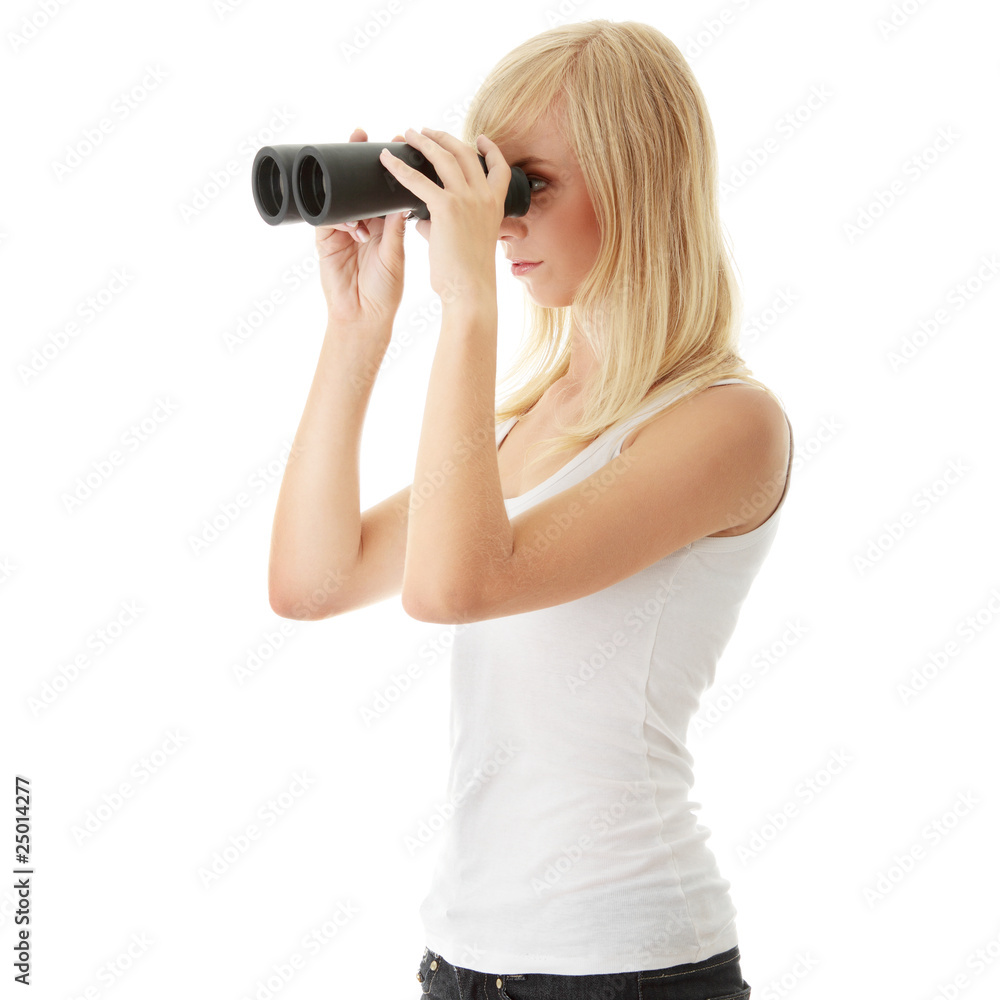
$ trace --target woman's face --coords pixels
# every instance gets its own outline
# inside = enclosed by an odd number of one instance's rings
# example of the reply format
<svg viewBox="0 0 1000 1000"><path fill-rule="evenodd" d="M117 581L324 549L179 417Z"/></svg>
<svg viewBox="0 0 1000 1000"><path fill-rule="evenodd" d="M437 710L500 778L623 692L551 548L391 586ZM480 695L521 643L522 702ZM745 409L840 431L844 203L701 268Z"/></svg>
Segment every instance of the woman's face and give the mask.
<svg viewBox="0 0 1000 1000"><path fill-rule="evenodd" d="M505 217L500 225L498 238L509 260L540 261L541 265L514 279L525 283L529 294L536 304L546 307L563 307L571 304L580 285L596 260L600 246L599 224L575 154L556 131L554 115L550 113L508 143L497 145L510 167L520 166L527 175L531 192L530 209L524 217Z"/></svg>

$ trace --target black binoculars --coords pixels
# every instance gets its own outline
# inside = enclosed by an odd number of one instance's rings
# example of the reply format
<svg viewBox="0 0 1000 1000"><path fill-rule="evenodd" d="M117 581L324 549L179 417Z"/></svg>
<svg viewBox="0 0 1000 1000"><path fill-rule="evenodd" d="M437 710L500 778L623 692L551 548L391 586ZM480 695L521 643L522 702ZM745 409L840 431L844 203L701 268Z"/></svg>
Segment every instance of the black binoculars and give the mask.
<svg viewBox="0 0 1000 1000"><path fill-rule="evenodd" d="M380 161L380 153L384 147L442 187L442 183L433 167L420 151L404 142L349 142L317 145L279 145L262 147L256 154L252 169L253 196L260 216L271 225L304 221L314 226L326 226L368 218L384 218L386 214L410 208L412 217L428 220L430 216L426 204L396 179ZM526 214L530 206L530 186L523 170L513 166L504 211L505 216L518 217ZM488 172L485 157L478 155L484 171Z"/></svg>

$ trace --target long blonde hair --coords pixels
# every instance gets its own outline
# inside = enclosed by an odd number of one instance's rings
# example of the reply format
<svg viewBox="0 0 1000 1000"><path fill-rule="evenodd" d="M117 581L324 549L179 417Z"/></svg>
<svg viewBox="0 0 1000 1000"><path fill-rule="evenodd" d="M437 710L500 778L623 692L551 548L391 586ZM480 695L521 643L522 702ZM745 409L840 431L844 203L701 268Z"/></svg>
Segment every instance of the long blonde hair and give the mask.
<svg viewBox="0 0 1000 1000"><path fill-rule="evenodd" d="M517 136L524 126L557 109L563 134L576 155L601 229L601 248L571 307L542 307L526 298L528 329L506 377L517 385L496 409L496 423L526 412L569 367L572 317L600 361L592 384L587 387L580 422L563 424L564 434L539 443L556 442L537 457L583 445L642 407L667 398L689 381L692 394L720 379L739 377L778 397L751 375L738 351L742 304L719 218L715 137L704 97L685 58L673 42L654 27L640 22L597 19L554 27L522 43L498 62L475 94L464 124L463 140L472 144L480 132L501 144Z"/></svg>

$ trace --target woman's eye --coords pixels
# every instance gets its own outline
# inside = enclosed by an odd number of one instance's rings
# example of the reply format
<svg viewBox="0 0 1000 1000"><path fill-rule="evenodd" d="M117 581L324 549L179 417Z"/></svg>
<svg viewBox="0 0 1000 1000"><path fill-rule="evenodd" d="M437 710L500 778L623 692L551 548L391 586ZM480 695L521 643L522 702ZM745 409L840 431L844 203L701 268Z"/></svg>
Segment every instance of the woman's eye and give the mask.
<svg viewBox="0 0 1000 1000"><path fill-rule="evenodd" d="M548 182L542 178L533 176L528 176L529 185L537 181L546 186ZM540 189L534 188L530 188L532 194Z"/></svg>

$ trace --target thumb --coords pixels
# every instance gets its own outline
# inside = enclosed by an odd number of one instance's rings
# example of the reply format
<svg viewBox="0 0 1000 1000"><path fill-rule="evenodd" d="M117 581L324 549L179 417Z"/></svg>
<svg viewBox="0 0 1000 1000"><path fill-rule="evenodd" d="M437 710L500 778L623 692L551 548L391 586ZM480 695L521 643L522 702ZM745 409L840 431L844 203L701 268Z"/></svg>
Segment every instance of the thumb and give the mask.
<svg viewBox="0 0 1000 1000"><path fill-rule="evenodd" d="M381 236L381 242L387 246L387 251L394 259L403 256L403 238L405 231L405 216L409 210L404 210L400 212L387 214L384 220L384 224ZM395 142L405 142L405 136L397 133L393 140Z"/></svg>
<svg viewBox="0 0 1000 1000"><path fill-rule="evenodd" d="M403 256L403 248L405 228L405 217L408 210L397 212L386 215L381 235L381 244L386 247L386 253L390 256L383 258L387 263L391 260L395 260Z"/></svg>

